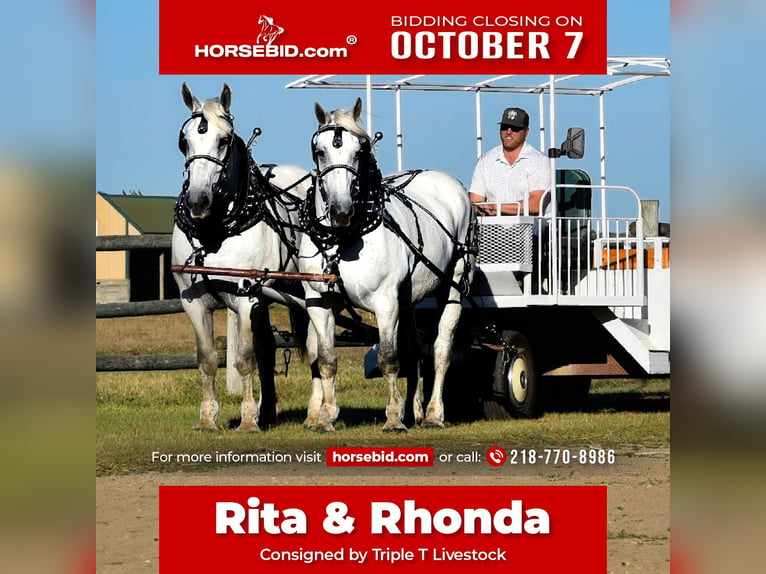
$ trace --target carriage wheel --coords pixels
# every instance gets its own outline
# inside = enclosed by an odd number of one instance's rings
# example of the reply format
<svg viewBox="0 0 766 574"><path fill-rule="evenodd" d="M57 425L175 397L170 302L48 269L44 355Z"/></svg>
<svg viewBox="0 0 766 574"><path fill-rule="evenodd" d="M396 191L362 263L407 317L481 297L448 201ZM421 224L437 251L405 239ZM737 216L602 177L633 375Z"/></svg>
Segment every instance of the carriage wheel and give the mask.
<svg viewBox="0 0 766 574"><path fill-rule="evenodd" d="M529 418L539 415L538 386L538 377L534 367L531 349L528 340L520 332L507 330L502 333L503 340L517 351L510 358L505 351L498 351L493 375L491 392L483 401L483 408L486 419L499 419L512 417L523 418Z"/></svg>

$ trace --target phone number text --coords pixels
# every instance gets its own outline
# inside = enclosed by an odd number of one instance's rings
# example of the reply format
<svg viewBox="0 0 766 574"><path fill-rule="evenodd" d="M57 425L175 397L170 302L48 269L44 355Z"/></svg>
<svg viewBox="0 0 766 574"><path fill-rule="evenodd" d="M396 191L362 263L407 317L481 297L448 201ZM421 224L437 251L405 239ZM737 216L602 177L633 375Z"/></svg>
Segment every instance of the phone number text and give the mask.
<svg viewBox="0 0 766 574"><path fill-rule="evenodd" d="M592 465L610 465L615 463L616 455L613 449L588 448L584 449L569 449L547 448L545 449L511 449L508 453L508 464L513 465L567 465L571 464Z"/></svg>

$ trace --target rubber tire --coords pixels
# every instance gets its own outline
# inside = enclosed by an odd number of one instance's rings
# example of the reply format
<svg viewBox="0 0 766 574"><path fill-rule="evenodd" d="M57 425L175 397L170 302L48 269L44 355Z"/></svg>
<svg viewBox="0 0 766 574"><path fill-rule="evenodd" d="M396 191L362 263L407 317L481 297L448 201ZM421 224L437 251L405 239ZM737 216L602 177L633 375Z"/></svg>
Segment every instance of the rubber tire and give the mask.
<svg viewBox="0 0 766 574"><path fill-rule="evenodd" d="M517 331L505 330L501 335L506 344L516 348L516 355L509 364L505 365L503 351L497 351L495 366L492 377L492 384L490 393L483 399L483 411L486 418L492 420L512 418L534 418L541 414L539 395L538 375L535 370L531 347L526 337Z"/></svg>

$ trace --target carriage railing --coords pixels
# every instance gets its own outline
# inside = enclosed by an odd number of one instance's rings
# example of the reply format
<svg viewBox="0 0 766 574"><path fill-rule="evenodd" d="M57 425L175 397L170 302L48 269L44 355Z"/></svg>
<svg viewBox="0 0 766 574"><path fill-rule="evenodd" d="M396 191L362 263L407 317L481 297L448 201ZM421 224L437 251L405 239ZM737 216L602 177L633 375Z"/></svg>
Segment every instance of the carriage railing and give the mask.
<svg viewBox="0 0 766 574"><path fill-rule="evenodd" d="M601 211L597 216L484 216L479 218L480 239L477 266L491 280L496 275L513 272L519 285L519 292L481 292L479 296L492 295L486 302L494 306L543 305L614 305L643 306L645 302L645 256L651 253L651 246L644 237L640 198L632 189L622 186L559 184L560 188L581 188L599 191ZM635 200L635 217L608 217L606 198L622 192ZM517 300L507 299L504 295L515 295ZM510 250L505 246L511 242L516 243Z"/></svg>
<svg viewBox="0 0 766 574"><path fill-rule="evenodd" d="M641 199L634 190L625 186L588 185L582 184L559 184L559 188L593 190L593 199L600 198L600 212L597 216L583 217L556 217L551 237L556 248L553 252L557 261L552 262L552 273L558 274L557 283L560 302L575 303L579 300L587 304L594 299L607 301L614 304L641 306L645 304L645 260L643 255L644 235ZM609 217L609 200L618 194L632 199L635 217ZM631 252L629 245L631 244L642 247Z"/></svg>
<svg viewBox="0 0 766 574"><path fill-rule="evenodd" d="M577 218L556 218L556 230L559 294L562 299L569 298L571 303L576 298L598 298L621 299L620 304L643 304L644 287L643 280L644 260L631 245L642 243L630 233L638 220L631 218L603 218L599 217Z"/></svg>

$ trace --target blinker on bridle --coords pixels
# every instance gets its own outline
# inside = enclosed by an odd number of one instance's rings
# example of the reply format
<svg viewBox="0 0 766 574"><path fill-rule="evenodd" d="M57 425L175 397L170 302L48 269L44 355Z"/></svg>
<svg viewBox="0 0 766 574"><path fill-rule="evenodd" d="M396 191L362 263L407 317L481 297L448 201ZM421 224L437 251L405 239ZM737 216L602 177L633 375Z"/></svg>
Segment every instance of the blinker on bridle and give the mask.
<svg viewBox="0 0 766 574"><path fill-rule="evenodd" d="M358 167L343 163L339 164L331 164L318 171L315 177L316 188L326 203L328 199L324 186L324 176L330 172L337 169L348 171L352 175L351 188L351 196L356 201L368 201L359 197L361 193L366 198L373 190L369 186L376 187L374 174L378 175L377 179L379 184L379 172L372 153L372 146L383 138L382 132L376 132L372 141L366 136L357 136L360 147L355 156L360 160ZM318 160L317 139L321 133L333 130L332 146L337 149L343 146L342 132L350 130L339 125L330 124L319 127L312 137L312 154L314 162L319 169Z"/></svg>
<svg viewBox="0 0 766 574"><path fill-rule="evenodd" d="M301 222L315 243L325 249L338 244L349 235L349 231L363 235L376 228L382 221L381 215L386 196L381 187L381 176L371 148L384 137L382 132L376 132L372 140L368 137L356 135L360 146L355 155L359 162L357 167L344 163L330 164L319 170L319 152L317 145L319 135L327 131L333 130L332 146L337 149L343 146L343 132L349 130L339 125L330 124L319 127L312 137L311 144L312 157L317 168L305 202L301 212ZM320 222L320 217L325 217L329 214L328 198L324 183L324 176L336 169L345 170L352 176L350 193L354 204L363 207L360 211L362 214L351 227L342 230L334 229ZM324 214L318 214L314 199L318 193L326 205Z"/></svg>
<svg viewBox="0 0 766 574"><path fill-rule="evenodd" d="M188 145L186 139L185 129L188 123L197 118L201 118L197 129L197 133L202 134L207 133L208 129L208 121L200 110L192 113L190 117L183 123L179 131L178 147L182 154L185 156L188 149ZM185 169L196 159L205 159L225 168L225 163L228 156L232 138L229 138L226 154L223 161L213 156L202 154L192 156L186 160ZM233 129L233 116L227 113L223 118L231 124Z"/></svg>
<svg viewBox="0 0 766 574"><path fill-rule="evenodd" d="M213 185L212 191L215 193L222 189L227 177L226 173L230 158L232 145L234 139L233 135L227 138L226 149L223 159L207 154L200 154L194 155L186 159L184 166L184 180L182 188L182 192L186 192L190 184L190 180L189 167L194 160L203 159L209 161L221 167L218 179ZM208 121L201 111L196 111L183 123L179 131L178 148L185 157L188 150L185 131L187 124L197 118L201 118L196 130L200 135L208 132ZM227 114L221 117L231 124L233 133L233 115Z"/></svg>

